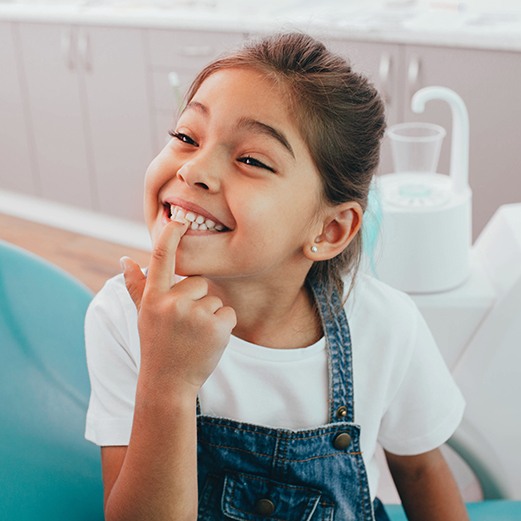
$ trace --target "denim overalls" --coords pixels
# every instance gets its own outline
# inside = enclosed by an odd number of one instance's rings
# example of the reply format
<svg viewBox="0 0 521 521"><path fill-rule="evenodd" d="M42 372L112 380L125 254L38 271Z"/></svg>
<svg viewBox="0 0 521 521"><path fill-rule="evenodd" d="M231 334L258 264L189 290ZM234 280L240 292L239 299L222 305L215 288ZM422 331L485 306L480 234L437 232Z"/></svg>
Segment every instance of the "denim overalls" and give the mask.
<svg viewBox="0 0 521 521"><path fill-rule="evenodd" d="M329 423L321 427L297 431L271 428L220 418L201 415L198 403L198 470L199 504L198 521L221 521L231 520L263 521L267 519L279 521L359 521L388 520L380 501L371 502L366 471L360 448L360 427L354 424L354 405L351 342L347 319L337 291L329 299L322 288L317 286L312 288L323 325L329 361Z"/></svg>

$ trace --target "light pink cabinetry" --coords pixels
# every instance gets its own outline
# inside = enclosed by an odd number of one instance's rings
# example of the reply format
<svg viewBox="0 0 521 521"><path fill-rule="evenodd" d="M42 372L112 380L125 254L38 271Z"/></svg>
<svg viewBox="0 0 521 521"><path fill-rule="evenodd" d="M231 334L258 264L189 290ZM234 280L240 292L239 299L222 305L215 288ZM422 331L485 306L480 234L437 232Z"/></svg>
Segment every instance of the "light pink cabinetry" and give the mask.
<svg viewBox="0 0 521 521"><path fill-rule="evenodd" d="M27 108L25 104L25 84L23 80L18 55L18 49L14 24L7 22L0 22L0 164L0 189L21 191L33 195L39 195L39 182L31 159L30 137Z"/></svg>
<svg viewBox="0 0 521 521"><path fill-rule="evenodd" d="M149 80L143 42L143 31L138 29L103 27L93 27L83 30L86 38L89 55L84 76L86 101L91 134L90 141L93 157L93 171L99 208L103 212L139 221L143 219L142 206L144 177L146 169L154 155L148 90Z"/></svg>
<svg viewBox="0 0 521 521"><path fill-rule="evenodd" d="M42 185L42 197L135 220L142 219L141 197L143 174L152 154L151 128L148 107L146 69L141 31L136 29L68 26L55 24L23 23L19 25L22 63L27 85L29 111L34 135L35 158Z"/></svg>
<svg viewBox="0 0 521 521"><path fill-rule="evenodd" d="M197 29L173 29L70 25L54 23L0 22L0 111L0 188L15 190L129 219L140 221L143 175L150 160L164 145L187 87L197 72L209 61L252 36L238 30L234 32ZM499 205L521 200L520 146L521 134L521 105L518 92L521 79L521 53L513 52L350 40L348 35L327 41L333 49L349 58L354 68L369 75L385 98L389 125L402 121L423 120L441 124L448 130L439 165L440 172L449 172L451 114L443 102L431 102L423 115L412 114L409 107L412 94L421 87L432 85L448 86L460 94L467 105L470 117L470 181L474 196L474 237L478 234ZM380 173L392 172L389 144L384 142Z"/></svg>
<svg viewBox="0 0 521 521"><path fill-rule="evenodd" d="M88 152L86 115L82 85L74 39L75 31L70 27L60 25L24 23L18 26L23 73L26 80L27 98L32 128L36 166L41 182L41 195L45 198L69 203L86 208L95 208L95 191L90 175L91 157Z"/></svg>

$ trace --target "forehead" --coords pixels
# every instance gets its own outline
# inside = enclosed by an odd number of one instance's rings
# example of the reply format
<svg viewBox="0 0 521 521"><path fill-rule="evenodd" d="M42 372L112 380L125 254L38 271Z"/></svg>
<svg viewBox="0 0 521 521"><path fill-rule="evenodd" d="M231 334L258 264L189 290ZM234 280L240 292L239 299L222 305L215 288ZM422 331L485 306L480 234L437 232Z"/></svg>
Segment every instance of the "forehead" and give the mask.
<svg viewBox="0 0 521 521"><path fill-rule="evenodd" d="M213 73L204 80L195 93L191 101L196 101L208 107L210 112L215 112L221 110L225 111L230 119L234 116L239 117L245 116L259 118L263 120L268 119L270 123L277 123L290 127L294 127L294 121L290 116L289 99L287 88L267 75L254 69L246 68L226 68Z"/></svg>

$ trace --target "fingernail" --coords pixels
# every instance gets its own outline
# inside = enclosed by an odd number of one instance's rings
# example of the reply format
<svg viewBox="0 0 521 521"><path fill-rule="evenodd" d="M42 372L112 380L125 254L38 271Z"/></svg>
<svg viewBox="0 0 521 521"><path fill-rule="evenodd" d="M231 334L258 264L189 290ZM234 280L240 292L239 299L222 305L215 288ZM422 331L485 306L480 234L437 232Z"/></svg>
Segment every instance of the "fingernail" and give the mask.
<svg viewBox="0 0 521 521"><path fill-rule="evenodd" d="M126 270L129 258L125 256L124 256L120 258L120 262L121 268L124 272Z"/></svg>

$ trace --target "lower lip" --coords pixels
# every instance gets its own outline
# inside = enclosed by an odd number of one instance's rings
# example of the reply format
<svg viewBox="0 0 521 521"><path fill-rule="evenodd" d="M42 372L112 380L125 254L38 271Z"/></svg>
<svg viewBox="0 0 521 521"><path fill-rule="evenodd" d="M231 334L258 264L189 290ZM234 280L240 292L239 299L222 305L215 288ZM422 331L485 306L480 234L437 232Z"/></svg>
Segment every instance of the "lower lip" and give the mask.
<svg viewBox="0 0 521 521"><path fill-rule="evenodd" d="M185 232L184 236L206 236L213 235L211 236L218 235L219 235L223 232L216 232L209 230L192 230L191 228L187 228L189 229Z"/></svg>

